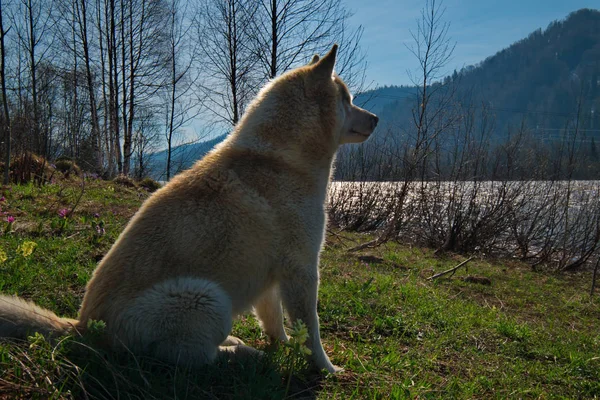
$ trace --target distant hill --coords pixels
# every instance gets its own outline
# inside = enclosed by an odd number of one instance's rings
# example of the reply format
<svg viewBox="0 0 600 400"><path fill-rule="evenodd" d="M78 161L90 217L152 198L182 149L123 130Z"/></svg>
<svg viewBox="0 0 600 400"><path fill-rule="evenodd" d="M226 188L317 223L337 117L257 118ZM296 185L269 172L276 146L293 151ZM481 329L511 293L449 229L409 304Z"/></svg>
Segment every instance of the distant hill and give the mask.
<svg viewBox="0 0 600 400"><path fill-rule="evenodd" d="M408 99L414 99L416 92L416 88L409 86L386 86L360 93L355 96L354 102L357 106L362 107L378 115L383 114L396 108L399 104L403 103Z"/></svg>
<svg viewBox="0 0 600 400"><path fill-rule="evenodd" d="M172 149L172 176L181 171L187 169L193 165L197 160L201 158L219 143L225 139L226 134L207 141L197 143L180 145ZM154 179L159 180L164 180L166 176L167 149L154 153L150 156L148 169L149 171L148 175Z"/></svg>
<svg viewBox="0 0 600 400"><path fill-rule="evenodd" d="M582 119L583 128L600 127L597 120L600 109L600 14L598 10L583 9L570 14L564 21L554 21L544 30L539 29L533 32L526 38L488 58L471 70L460 75L463 91L472 90L480 100L487 101L489 105L495 109L504 126L510 123L519 123L523 116L530 126L540 130L559 129L564 128L569 119L573 119L579 109Z"/></svg>
<svg viewBox="0 0 600 400"><path fill-rule="evenodd" d="M445 78L444 83L456 82L457 88L456 100L479 107L485 105L491 110L495 120L495 133L500 136L507 135L509 127L519 126L521 122L545 135L557 135L579 111L581 128L590 134L598 134L594 129L600 129L600 16L599 10L583 9L572 13L563 20L551 22L545 30L538 29L523 39L487 58L476 65L466 67ZM415 107L415 98L397 99L395 103L388 102L391 97L401 97L396 94L390 95L388 87L373 91L372 96L381 96L387 106L380 111L382 123L394 121L399 125L410 124L410 114L406 111Z"/></svg>

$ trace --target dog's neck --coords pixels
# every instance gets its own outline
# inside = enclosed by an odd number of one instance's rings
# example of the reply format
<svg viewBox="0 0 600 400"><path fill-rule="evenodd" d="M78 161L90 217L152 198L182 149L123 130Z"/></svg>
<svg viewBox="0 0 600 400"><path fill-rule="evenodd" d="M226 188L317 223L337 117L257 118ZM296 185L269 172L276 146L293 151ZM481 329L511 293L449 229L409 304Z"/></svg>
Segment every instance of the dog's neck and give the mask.
<svg viewBox="0 0 600 400"><path fill-rule="evenodd" d="M328 178L338 147L336 143L330 142L325 138L334 138L334 134L322 132L306 132L296 119L281 118L282 113L272 98L259 98L249 106L247 111L238 125L227 140L237 148L243 148L264 156L275 158L297 169L319 170L321 174L325 174ZM318 126L316 129L325 129ZM314 143L310 142L311 138Z"/></svg>
<svg viewBox="0 0 600 400"><path fill-rule="evenodd" d="M315 193L321 202L325 202L329 182L333 169L333 164L335 157L335 152L331 152L328 156L316 159L313 155L300 151L293 146L289 147L281 146L281 143L275 143L265 139L260 133L260 128L252 132L246 132L242 129L234 132L227 138L223 145L237 152L241 151L250 153L264 158L274 160L273 164L275 172L280 168L285 168L288 173L293 173L309 184L315 189ZM281 132L286 132L283 126ZM245 128L252 128L246 125Z"/></svg>
<svg viewBox="0 0 600 400"><path fill-rule="evenodd" d="M333 164L338 147L333 141L335 137L332 132L317 132L317 130L332 129L323 126L315 121L313 131L297 116L300 112L293 102L289 102L287 98L272 87L272 82L262 90L248 107L241 120L234 130L227 139L225 146L245 150L264 157L274 159L277 163L287 165L291 171L296 171L306 179L310 179L323 197L326 195L327 186L333 169Z"/></svg>

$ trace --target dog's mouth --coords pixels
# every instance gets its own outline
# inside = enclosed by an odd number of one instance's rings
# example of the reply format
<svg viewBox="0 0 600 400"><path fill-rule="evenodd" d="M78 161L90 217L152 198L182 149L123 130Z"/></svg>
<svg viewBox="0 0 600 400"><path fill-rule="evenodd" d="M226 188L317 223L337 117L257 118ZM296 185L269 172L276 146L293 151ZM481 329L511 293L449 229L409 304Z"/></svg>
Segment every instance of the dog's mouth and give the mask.
<svg viewBox="0 0 600 400"><path fill-rule="evenodd" d="M369 137L370 136L372 132L361 132L353 129L349 132L351 132L351 134L357 135L365 137Z"/></svg>

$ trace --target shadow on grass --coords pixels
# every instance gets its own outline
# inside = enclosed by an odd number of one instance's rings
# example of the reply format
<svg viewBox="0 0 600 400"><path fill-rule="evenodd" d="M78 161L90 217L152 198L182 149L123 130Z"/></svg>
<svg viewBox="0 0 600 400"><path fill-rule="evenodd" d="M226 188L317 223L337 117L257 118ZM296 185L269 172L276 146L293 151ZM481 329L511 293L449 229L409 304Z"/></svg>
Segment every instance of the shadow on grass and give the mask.
<svg viewBox="0 0 600 400"><path fill-rule="evenodd" d="M52 344L39 335L30 338L29 342L0 342L0 398L3 394L13 398L137 399L304 399L315 399L321 386L321 376L308 371L305 362L297 363L291 355L278 350L265 353L265 358L234 361L221 358L211 365L196 369L176 367L148 358L100 350L85 338L66 337Z"/></svg>

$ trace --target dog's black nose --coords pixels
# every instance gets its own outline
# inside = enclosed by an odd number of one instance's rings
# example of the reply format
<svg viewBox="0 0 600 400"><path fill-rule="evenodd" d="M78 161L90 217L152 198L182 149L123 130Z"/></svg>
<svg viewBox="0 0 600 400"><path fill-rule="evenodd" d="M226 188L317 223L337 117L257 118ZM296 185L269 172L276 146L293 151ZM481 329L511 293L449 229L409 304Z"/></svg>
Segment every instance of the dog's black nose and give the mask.
<svg viewBox="0 0 600 400"><path fill-rule="evenodd" d="M376 115L373 115L372 119L372 123L373 129L377 126L379 119Z"/></svg>

